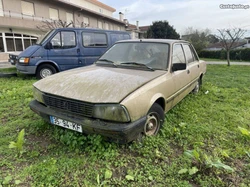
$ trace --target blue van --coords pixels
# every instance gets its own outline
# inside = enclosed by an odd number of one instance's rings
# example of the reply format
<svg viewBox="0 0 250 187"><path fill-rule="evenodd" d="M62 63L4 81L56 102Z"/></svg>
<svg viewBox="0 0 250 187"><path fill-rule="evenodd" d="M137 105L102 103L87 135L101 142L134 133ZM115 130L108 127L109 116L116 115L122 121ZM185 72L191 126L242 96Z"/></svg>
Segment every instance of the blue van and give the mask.
<svg viewBox="0 0 250 187"><path fill-rule="evenodd" d="M29 47L24 51L18 55L17 59L15 59L16 63L16 67L19 72L25 74L35 74L38 79L44 78L55 73L66 70L92 64L114 43L119 40L123 40L130 39L130 34L124 31L115 31L95 29L79 28L60 28L49 31L45 36L40 42L35 45Z"/></svg>

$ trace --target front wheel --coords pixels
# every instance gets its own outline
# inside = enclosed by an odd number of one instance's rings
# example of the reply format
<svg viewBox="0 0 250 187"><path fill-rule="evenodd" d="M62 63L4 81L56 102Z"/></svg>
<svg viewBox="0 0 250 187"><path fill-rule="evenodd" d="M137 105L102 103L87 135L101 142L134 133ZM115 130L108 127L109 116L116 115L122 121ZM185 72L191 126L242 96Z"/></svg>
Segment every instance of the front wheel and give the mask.
<svg viewBox="0 0 250 187"><path fill-rule="evenodd" d="M147 119L144 128L144 134L147 136L152 136L157 134L164 121L164 117L165 117L163 109L159 104L155 103L154 103L150 109L147 115Z"/></svg>
<svg viewBox="0 0 250 187"><path fill-rule="evenodd" d="M56 73L57 72L56 70L52 65L48 64L44 64L44 65L39 66L37 70L36 75L37 79L41 79L49 76Z"/></svg>

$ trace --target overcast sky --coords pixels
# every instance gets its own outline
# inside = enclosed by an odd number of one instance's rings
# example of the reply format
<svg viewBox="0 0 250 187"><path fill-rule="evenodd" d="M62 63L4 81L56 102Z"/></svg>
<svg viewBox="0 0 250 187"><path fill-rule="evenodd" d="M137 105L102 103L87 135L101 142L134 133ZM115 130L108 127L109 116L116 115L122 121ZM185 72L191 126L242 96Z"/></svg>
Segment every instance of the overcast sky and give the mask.
<svg viewBox="0 0 250 187"><path fill-rule="evenodd" d="M116 11L112 17L119 18L118 12L124 12L124 18L128 19L130 24L136 24L137 19L139 22L139 26L151 25L153 21L166 20L181 34L184 34L186 28L191 27L199 29L204 29L209 28L214 34L217 29L239 27L243 29L248 30L247 34L250 35L250 0L98 0L116 9ZM225 8L225 5L234 5L232 4L242 6L239 8Z"/></svg>

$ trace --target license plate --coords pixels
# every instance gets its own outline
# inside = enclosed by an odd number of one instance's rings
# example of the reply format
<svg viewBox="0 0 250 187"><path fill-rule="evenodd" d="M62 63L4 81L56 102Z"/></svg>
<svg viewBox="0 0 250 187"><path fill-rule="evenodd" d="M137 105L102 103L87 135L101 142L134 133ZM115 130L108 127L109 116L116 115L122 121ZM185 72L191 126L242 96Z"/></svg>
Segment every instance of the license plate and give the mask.
<svg viewBox="0 0 250 187"><path fill-rule="evenodd" d="M52 116L50 116L50 122L55 125L63 127L69 129L79 132L82 132L82 126L73 122L72 122L62 119Z"/></svg>

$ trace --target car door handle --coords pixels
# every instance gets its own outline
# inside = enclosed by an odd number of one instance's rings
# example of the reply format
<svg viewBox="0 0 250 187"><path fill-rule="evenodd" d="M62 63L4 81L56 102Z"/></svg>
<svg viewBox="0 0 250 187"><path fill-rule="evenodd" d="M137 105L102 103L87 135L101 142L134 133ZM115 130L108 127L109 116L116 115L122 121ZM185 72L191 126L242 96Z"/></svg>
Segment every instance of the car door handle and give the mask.
<svg viewBox="0 0 250 187"><path fill-rule="evenodd" d="M197 65L199 69L199 67L201 66Z"/></svg>
<svg viewBox="0 0 250 187"><path fill-rule="evenodd" d="M187 70L187 74L191 73L190 72L190 70Z"/></svg>

